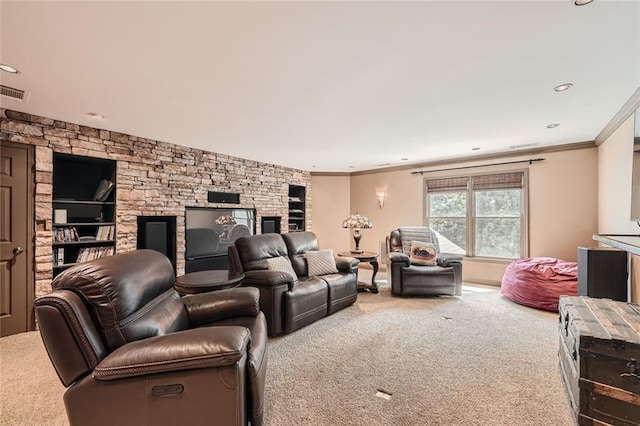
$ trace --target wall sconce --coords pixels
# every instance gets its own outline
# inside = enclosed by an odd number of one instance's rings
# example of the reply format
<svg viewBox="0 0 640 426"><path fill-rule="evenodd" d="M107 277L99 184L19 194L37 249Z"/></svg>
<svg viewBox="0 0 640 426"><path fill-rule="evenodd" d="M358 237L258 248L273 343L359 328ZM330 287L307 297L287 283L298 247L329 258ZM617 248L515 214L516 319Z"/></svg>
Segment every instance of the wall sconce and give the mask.
<svg viewBox="0 0 640 426"><path fill-rule="evenodd" d="M386 196L387 191L386 188L382 188L384 189L376 189L376 195L380 209L382 209L384 205L384 203Z"/></svg>

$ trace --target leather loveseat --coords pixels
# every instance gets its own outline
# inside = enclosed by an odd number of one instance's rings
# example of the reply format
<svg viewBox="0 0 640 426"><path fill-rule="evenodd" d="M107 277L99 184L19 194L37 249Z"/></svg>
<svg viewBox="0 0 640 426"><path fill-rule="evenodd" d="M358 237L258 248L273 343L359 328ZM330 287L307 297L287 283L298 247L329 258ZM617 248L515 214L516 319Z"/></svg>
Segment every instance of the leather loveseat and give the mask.
<svg viewBox="0 0 640 426"><path fill-rule="evenodd" d="M265 316L259 311L258 290L250 288L239 288L180 297L174 289L174 270L169 260L160 253L152 250L138 250L99 259L71 267L56 277L52 284L53 291L35 300L35 311L43 341L60 380L67 388L63 397L70 425L240 425L260 425L263 421L264 392L267 358L267 334Z"/></svg>
<svg viewBox="0 0 640 426"><path fill-rule="evenodd" d="M359 260L348 257L332 257L336 267L336 272L313 276L309 271L309 256L318 254L319 246L316 236L310 232L294 232L280 235L272 233L239 238L229 250L230 269L245 273L243 285L257 287L260 291L260 306L267 319L269 335L274 336L285 333L289 333L348 306L357 300L357 268ZM289 262L293 269L292 273L269 269L274 260Z"/></svg>

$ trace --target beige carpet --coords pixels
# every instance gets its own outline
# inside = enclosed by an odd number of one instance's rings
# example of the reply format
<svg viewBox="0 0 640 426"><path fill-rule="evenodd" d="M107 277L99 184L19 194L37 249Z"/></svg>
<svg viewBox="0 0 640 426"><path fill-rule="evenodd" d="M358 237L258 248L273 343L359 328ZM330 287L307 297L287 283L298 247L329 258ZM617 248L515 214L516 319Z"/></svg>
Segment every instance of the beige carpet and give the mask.
<svg viewBox="0 0 640 426"><path fill-rule="evenodd" d="M573 425L570 411L557 366L557 315L519 306L501 297L496 289L466 286L463 296L456 298L391 298L387 287L378 294L361 293L355 305L284 337L270 339L265 416L265 425ZM4 425L64 425L66 421L62 400L63 389L47 357L38 334L33 332L0 339L0 379L1 401L0 423ZM379 389L392 394L389 400L375 396Z"/></svg>

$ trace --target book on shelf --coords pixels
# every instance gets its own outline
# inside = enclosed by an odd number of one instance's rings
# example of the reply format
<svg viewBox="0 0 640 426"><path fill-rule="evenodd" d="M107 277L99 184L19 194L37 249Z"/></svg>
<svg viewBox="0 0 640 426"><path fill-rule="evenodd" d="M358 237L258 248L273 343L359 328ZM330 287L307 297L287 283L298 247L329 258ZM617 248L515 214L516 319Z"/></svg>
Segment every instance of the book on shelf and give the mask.
<svg viewBox="0 0 640 426"><path fill-rule="evenodd" d="M63 242L78 241L79 237L77 231L75 227L56 227L53 232L54 242Z"/></svg>
<svg viewBox="0 0 640 426"><path fill-rule="evenodd" d="M64 259L64 248L57 248L53 250L53 262L54 266L57 266L65 264Z"/></svg>
<svg viewBox="0 0 640 426"><path fill-rule="evenodd" d="M95 239L101 241L108 240L112 240L114 235L114 225L103 225L98 228Z"/></svg>
<svg viewBox="0 0 640 426"><path fill-rule="evenodd" d="M114 253L114 246L98 246L96 247L85 247L80 249L76 262L78 263L82 263L86 262L100 258L113 255Z"/></svg>

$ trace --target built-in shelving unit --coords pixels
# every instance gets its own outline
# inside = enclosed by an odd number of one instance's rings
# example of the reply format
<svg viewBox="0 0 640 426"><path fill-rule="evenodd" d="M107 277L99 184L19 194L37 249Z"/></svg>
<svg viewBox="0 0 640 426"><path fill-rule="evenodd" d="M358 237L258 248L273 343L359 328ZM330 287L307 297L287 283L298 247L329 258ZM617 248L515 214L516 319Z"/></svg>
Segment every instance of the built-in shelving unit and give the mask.
<svg viewBox="0 0 640 426"><path fill-rule="evenodd" d="M289 206L288 212L289 216L288 223L288 232L300 232L305 230L305 213L306 215L305 207L306 187L297 185L289 185L288 197L289 196L288 202Z"/></svg>
<svg viewBox="0 0 640 426"><path fill-rule="evenodd" d="M53 276L73 265L115 253L115 189L116 161L58 153L54 153L53 168L53 195L52 206L53 228Z"/></svg>

